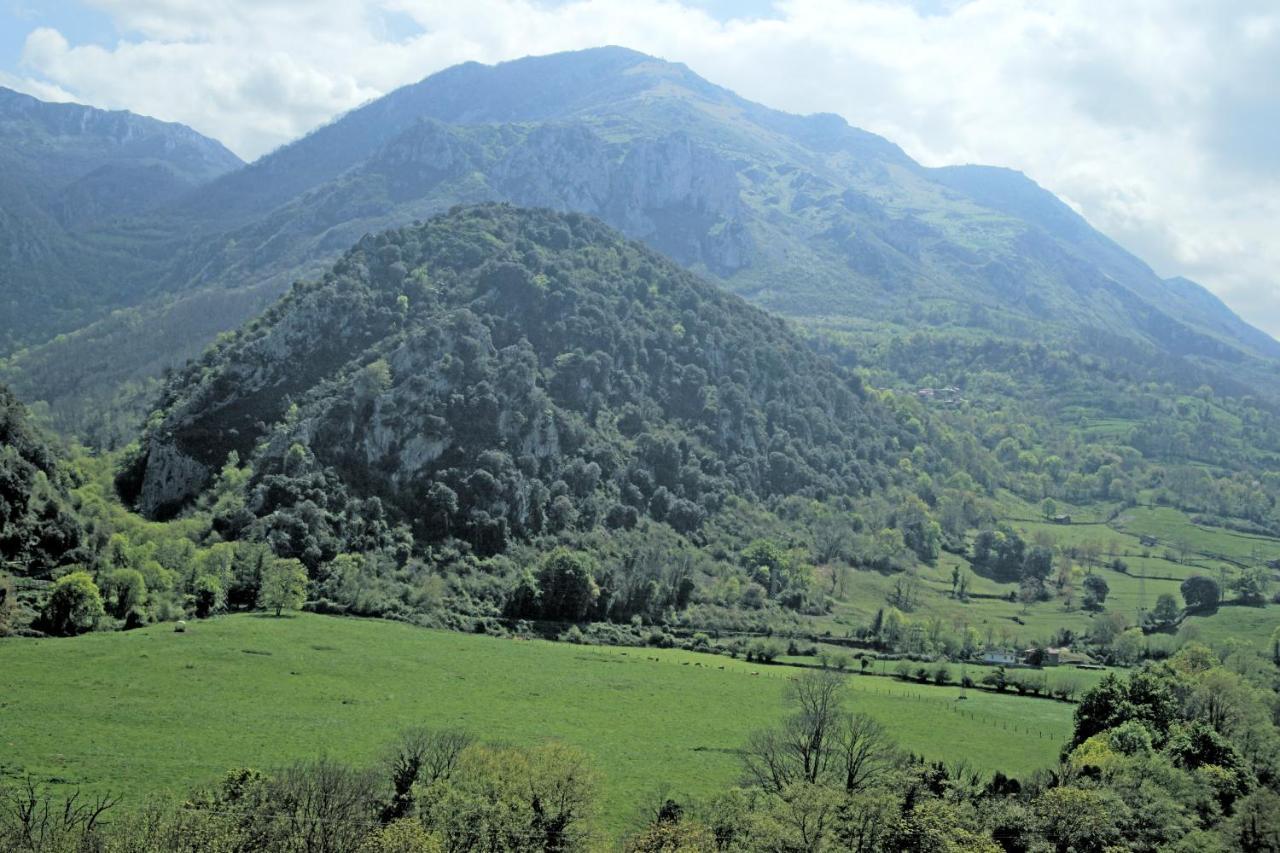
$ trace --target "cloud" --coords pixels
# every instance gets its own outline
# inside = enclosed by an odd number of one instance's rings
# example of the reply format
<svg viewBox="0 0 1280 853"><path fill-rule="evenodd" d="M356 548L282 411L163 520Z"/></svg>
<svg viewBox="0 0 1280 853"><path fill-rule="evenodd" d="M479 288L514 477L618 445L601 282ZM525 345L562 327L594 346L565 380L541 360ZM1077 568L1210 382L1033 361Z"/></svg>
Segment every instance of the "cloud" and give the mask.
<svg viewBox="0 0 1280 853"><path fill-rule="evenodd" d="M673 0L470 0L86 0L113 20L122 36L114 45L73 44L53 29L34 29L27 39L20 79L29 92L69 94L94 105L132 110L183 122L222 140L243 156L255 157L362 102L463 60L492 61L608 43L621 44L677 61L751 99L794 112L836 111L852 123L887 136L926 164L981 162L1016 167L1066 199L1099 227L1168 275L1181 274L1204 282L1254 323L1280 335L1280 240L1280 37L1280 11L1272 0L1169 0L1165 2L1065 0L778 0L768 15L762 3L680 2Z"/></svg>

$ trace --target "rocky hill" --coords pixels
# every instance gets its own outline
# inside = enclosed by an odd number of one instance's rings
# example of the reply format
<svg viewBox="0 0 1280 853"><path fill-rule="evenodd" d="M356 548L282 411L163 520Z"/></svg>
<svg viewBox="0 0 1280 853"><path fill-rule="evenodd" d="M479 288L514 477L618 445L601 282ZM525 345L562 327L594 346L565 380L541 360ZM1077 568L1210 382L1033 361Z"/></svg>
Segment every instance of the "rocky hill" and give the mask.
<svg viewBox="0 0 1280 853"><path fill-rule="evenodd" d="M409 523L420 542L458 536L484 552L501 551L507 541L575 526L628 527L645 515L690 534L731 495L759 501L774 495L853 496L880 489L895 477L896 460L917 442L847 371L813 354L786 325L588 217L487 205L459 209L425 224L365 238L318 281L298 285L260 318L225 340L173 380L135 460L119 479L124 494L151 516L169 515L207 489L229 454L251 462L255 473L244 512L220 521L235 534L306 504L318 508L314 528L337 525L347 497L379 499L393 517Z"/></svg>

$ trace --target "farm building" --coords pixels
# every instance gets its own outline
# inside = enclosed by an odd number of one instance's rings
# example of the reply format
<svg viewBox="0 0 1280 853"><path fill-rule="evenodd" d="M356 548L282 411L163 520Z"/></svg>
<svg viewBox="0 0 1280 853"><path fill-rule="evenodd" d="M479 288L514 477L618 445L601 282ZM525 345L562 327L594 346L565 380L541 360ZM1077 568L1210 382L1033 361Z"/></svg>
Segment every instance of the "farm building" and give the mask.
<svg viewBox="0 0 1280 853"><path fill-rule="evenodd" d="M1020 662L1018 654L1010 650L993 649L985 651L982 656L982 662L987 664L1002 665L1014 665Z"/></svg>

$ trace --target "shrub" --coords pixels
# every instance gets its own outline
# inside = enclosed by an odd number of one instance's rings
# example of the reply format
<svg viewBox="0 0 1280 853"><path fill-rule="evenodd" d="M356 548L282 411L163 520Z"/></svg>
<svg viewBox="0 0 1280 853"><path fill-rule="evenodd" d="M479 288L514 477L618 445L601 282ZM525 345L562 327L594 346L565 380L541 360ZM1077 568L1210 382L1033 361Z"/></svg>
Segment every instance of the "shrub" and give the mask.
<svg viewBox="0 0 1280 853"><path fill-rule="evenodd" d="M105 614L105 610L100 592L89 573L81 570L72 572L58 579L41 615L42 626L50 633L66 636L80 634L93 630Z"/></svg>

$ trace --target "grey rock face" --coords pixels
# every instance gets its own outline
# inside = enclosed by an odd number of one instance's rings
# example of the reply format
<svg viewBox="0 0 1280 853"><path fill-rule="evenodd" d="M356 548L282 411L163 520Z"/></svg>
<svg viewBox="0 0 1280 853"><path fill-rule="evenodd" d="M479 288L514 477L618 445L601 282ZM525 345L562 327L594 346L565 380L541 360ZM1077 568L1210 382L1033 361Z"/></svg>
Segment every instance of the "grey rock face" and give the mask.
<svg viewBox="0 0 1280 853"><path fill-rule="evenodd" d="M180 451L175 445L169 442L156 441L152 443L149 449L145 476L139 500L139 510L150 517L162 516L168 508L179 506L202 489L208 482L212 472L208 467Z"/></svg>

